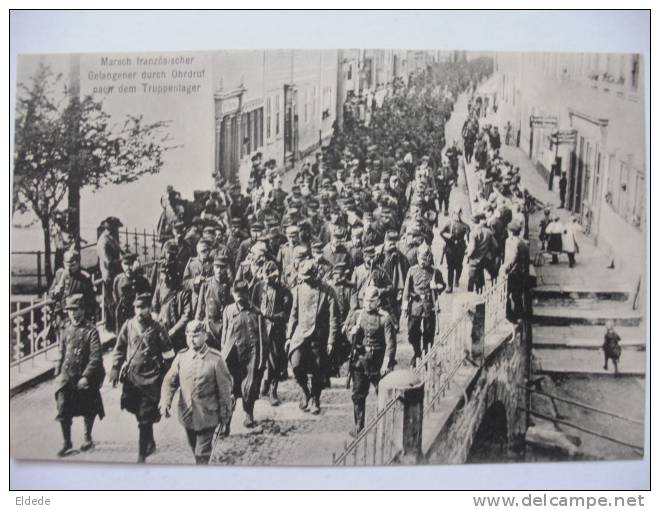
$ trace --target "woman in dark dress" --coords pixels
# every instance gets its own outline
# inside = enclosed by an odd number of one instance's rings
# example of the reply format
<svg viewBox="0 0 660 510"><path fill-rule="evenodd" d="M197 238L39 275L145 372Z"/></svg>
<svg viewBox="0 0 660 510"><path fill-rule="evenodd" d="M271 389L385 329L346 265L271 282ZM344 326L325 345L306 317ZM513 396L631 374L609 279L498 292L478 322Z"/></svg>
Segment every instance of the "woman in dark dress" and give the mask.
<svg viewBox="0 0 660 510"><path fill-rule="evenodd" d="M618 374L618 364L621 353L620 343L621 339L614 329L613 323L609 320L606 324L607 329L604 338L604 342L602 347L604 352L604 360L605 358L604 370L608 370L608 361L611 360L614 365L615 374Z"/></svg>

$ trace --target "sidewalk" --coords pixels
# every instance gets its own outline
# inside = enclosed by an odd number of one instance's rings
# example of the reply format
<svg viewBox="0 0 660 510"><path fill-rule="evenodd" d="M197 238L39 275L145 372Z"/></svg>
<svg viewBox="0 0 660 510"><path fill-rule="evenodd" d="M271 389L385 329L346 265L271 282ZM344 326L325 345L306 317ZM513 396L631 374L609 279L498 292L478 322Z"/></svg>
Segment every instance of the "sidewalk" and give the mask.
<svg viewBox="0 0 660 510"><path fill-rule="evenodd" d="M582 234L578 234L579 252L576 256L576 266L572 269L568 267L568 258L564 255L560 256L559 264L549 264L550 255L543 255L543 265L536 267L538 285L548 289L553 288L557 290L576 289L595 291L620 291L632 293L636 284L619 271L608 268L611 259L602 250L595 246L592 239ZM558 192L548 190L547 182L539 175L533 163L519 147L503 145L499 151L503 159L520 168L521 184L533 196L548 206L552 215L557 214L564 225L570 220L570 212L559 207L560 202ZM538 210L529 217L529 239L532 262L540 251L539 230L539 223L543 216L543 210ZM497 114L490 113L487 117L480 119L480 125L490 124L502 127L504 113L500 107Z"/></svg>

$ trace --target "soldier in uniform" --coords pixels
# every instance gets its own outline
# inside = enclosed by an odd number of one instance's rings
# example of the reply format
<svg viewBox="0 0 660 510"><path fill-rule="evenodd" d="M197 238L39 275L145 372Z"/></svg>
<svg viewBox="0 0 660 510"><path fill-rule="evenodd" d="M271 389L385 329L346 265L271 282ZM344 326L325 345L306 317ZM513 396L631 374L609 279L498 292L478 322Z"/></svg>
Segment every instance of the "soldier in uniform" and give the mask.
<svg viewBox="0 0 660 510"><path fill-rule="evenodd" d="M351 435L355 437L364 428L366 400L371 384L373 384L377 393L379 380L395 367L396 351L396 328L393 317L384 310L380 309L380 301L378 288L370 287L365 292L365 307L352 311L346 325L354 350L351 355L352 363L350 367L352 378L352 398L354 411L355 431Z"/></svg>
<svg viewBox="0 0 660 510"><path fill-rule="evenodd" d="M269 349L267 331L264 317L260 313L250 302L249 290L246 281L236 280L232 287L232 295L234 302L225 307L223 315L221 351L233 380L233 394L236 400L242 397L242 403L245 414L244 426L251 429L255 424L253 412L255 402L259 395L260 384L267 361Z"/></svg>
<svg viewBox="0 0 660 510"><path fill-rule="evenodd" d="M397 249L397 242L399 237L396 231L392 230L386 234L384 243L377 257L376 263L385 270L392 284L392 294L390 302L392 307L391 311L398 327L398 322L401 312L401 302L405 280L409 267L408 260L404 254Z"/></svg>
<svg viewBox="0 0 660 510"><path fill-rule="evenodd" d="M527 285L529 272L530 258L529 246L525 240L521 238L522 223L517 220L512 220L508 226L509 235L506 240L504 260L500 272L505 274L507 278L507 308L506 315L508 320L515 322L519 319L524 318L529 307L529 298L527 294Z"/></svg>
<svg viewBox="0 0 660 510"><path fill-rule="evenodd" d="M327 282L330 288L333 290L337 304L338 321L341 326L343 326L348 316L355 291L354 287L348 280L348 268L344 262L339 262L334 267L330 278ZM330 357L330 377L340 377L339 369L348 358L350 349L350 344L347 339L346 332L344 327L340 327L332 354Z"/></svg>
<svg viewBox="0 0 660 510"><path fill-rule="evenodd" d="M292 296L290 291L280 283L280 273L276 264L269 260L265 265L263 271L264 279L257 283L253 289L251 301L265 319L267 342L269 346L266 367L266 375L263 381L261 394L269 397L269 401L272 406L276 406L280 404L277 392L279 382L286 379L288 362L285 350L286 336L286 328L292 304Z"/></svg>
<svg viewBox="0 0 660 510"><path fill-rule="evenodd" d="M93 323L94 321L96 306L96 297L91 279L87 273L81 270L80 257L79 253L74 250L68 250L64 255L64 267L59 269L55 275L50 289L48 295L55 303L55 308L57 312L63 311L67 298L74 294L83 294L83 305L86 319Z"/></svg>
<svg viewBox="0 0 660 510"><path fill-rule="evenodd" d="M157 320L165 327L174 350L177 351L185 347L185 324L193 318L191 290L182 286L181 277L176 262L163 261L160 268L161 276L152 298L152 311L157 314Z"/></svg>
<svg viewBox="0 0 660 510"><path fill-rule="evenodd" d="M463 261L467 247L467 242L470 232L470 228L466 223L462 221L462 209L458 208L453 211L451 221L444 226L440 234L445 243L443 251L443 256L446 260L447 268L448 287L446 293L452 293L454 286L458 289L463 267Z"/></svg>
<svg viewBox="0 0 660 510"><path fill-rule="evenodd" d="M231 281L232 277L229 271L229 260L227 256L218 254L214 257L213 264L213 277L205 281L202 285L198 305L194 313L195 319L204 323L210 336L207 341L210 347L220 349L222 333L222 322L223 312L226 306L232 302L231 291Z"/></svg>
<svg viewBox="0 0 660 510"><path fill-rule="evenodd" d="M201 238L197 245L197 256L190 259L183 273L183 283L186 288L191 291L192 303L193 310L196 309L200 291L203 282L213 276L213 260L211 256L211 247L208 241Z"/></svg>
<svg viewBox="0 0 660 510"><path fill-rule="evenodd" d="M444 210L444 215L448 216L448 212L450 196L453 184L453 174L447 164L445 162L438 170L436 178L436 186L437 186L439 206L438 213L442 210Z"/></svg>
<svg viewBox="0 0 660 510"><path fill-rule="evenodd" d="M126 322L119 333L113 353L112 368L109 380L115 388L120 381L122 383L121 408L135 415L138 422L139 434L138 463L144 463L146 458L154 452L156 447L153 435L153 424L161 419L158 407L162 378L175 354L172 348L167 332L163 326L152 318L150 306L152 297L148 294L143 294L136 297L134 302L135 316Z"/></svg>
<svg viewBox="0 0 660 510"><path fill-rule="evenodd" d="M364 293L368 287L374 286L378 288L381 293L382 304L387 310L392 311L393 285L387 273L382 267L377 264L375 249L373 246L366 246L363 251L363 264L357 267L353 273L351 282L355 290L353 297L352 309L359 308L363 308Z"/></svg>
<svg viewBox="0 0 660 510"><path fill-rule="evenodd" d="M226 245L230 253L232 263L235 261L238 251L240 244L246 239L247 235L242 231L241 226L241 218L232 218L230 226L230 232L227 238Z"/></svg>
<svg viewBox="0 0 660 510"><path fill-rule="evenodd" d="M180 390L178 402L180 424L185 428L188 441L197 464L208 464L212 451L214 432L219 425L225 431L231 419L233 411L232 388L232 379L227 367L219 351L207 346L207 330L200 321L193 320L186 326L186 338L188 347L177 354L163 381L159 408L162 415L168 418L175 391Z"/></svg>
<svg viewBox="0 0 660 510"><path fill-rule="evenodd" d="M64 456L71 452L72 446L71 435L72 417L84 416L85 436L80 448L83 452L95 446L92 439L92 430L96 415L101 419L105 416L101 395L99 390L105 375L102 357L102 348L96 327L85 319L85 300L83 294L74 294L67 297L64 308L70 320L62 332L59 347L59 359L55 367L56 385L57 419L60 423L63 437L63 445L57 456Z"/></svg>
<svg viewBox="0 0 660 510"><path fill-rule="evenodd" d="M458 181L459 159L462 154L462 152L458 146L457 141L454 139L451 146L446 150L445 154L449 162L449 164L453 174L453 178L455 186L458 186Z"/></svg>
<svg viewBox="0 0 660 510"><path fill-rule="evenodd" d="M236 258L233 267L237 271L241 264L247 256L250 251L252 247L258 240L262 233L264 228L263 224L259 223L254 223L250 225L250 237L242 241L240 244L236 254Z"/></svg>
<svg viewBox="0 0 660 510"><path fill-rule="evenodd" d="M414 356L410 363L413 367L421 357L423 352L427 352L433 344L437 324L436 315L439 314L438 305L439 296L445 290L445 284L441 272L433 266L433 257L430 247L423 243L418 250L418 263L410 268L407 275L402 300L405 307L403 315L408 322L408 339L414 350Z"/></svg>
<svg viewBox="0 0 660 510"><path fill-rule="evenodd" d="M295 378L303 393L303 399L300 404L302 411L320 414L320 398L327 372L327 356L332 353L338 329L337 305L332 290L316 278L313 262L308 260L300 264L299 270L300 282L293 290L293 303L287 329L288 347L289 358ZM311 390L308 385L308 375L311 375Z"/></svg>
<svg viewBox="0 0 660 510"><path fill-rule="evenodd" d="M185 224L181 221L176 221L172 226L172 230L173 238L166 241L163 247L163 252L170 253L172 258L176 263L177 270L182 274L190 258L194 256L193 249L186 239L184 237Z"/></svg>
<svg viewBox="0 0 660 510"><path fill-rule="evenodd" d="M113 285L113 298L116 308L115 315L117 327L116 331L117 335L126 321L134 315L133 302L137 295L151 292L151 286L147 279L141 274L136 254L127 252L122 255L122 266L123 272L116 276Z"/></svg>
<svg viewBox="0 0 660 510"><path fill-rule="evenodd" d="M326 259L324 255L324 244L320 241L316 241L312 243L312 260L314 260L317 278L322 281L326 281L331 275L333 264Z"/></svg>
<svg viewBox="0 0 660 510"><path fill-rule="evenodd" d="M476 226L470 231L467 251L469 276L468 277L468 291L471 292L481 293L485 284L484 277L484 270L489 263L491 259L495 257L497 252L497 243L493 234L485 225L485 215L482 213L477 213L473 218L473 222Z"/></svg>

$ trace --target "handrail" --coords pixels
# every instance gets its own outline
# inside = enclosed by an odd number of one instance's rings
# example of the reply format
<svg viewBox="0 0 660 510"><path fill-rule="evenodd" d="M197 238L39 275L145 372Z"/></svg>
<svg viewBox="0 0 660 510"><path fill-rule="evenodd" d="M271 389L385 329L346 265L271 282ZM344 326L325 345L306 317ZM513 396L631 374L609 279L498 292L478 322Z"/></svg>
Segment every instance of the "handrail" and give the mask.
<svg viewBox="0 0 660 510"><path fill-rule="evenodd" d="M533 393L548 397L554 400L558 400L579 407L598 413L610 416L643 426L645 422L631 418L609 411L594 407L584 403L556 395L551 394L522 385L517 385L521 388Z"/></svg>
<svg viewBox="0 0 660 510"><path fill-rule="evenodd" d="M524 407L518 406L519 410L528 412L528 413L541 418L544 419L579 430L586 433L630 448L634 450L639 454L641 450L641 455L643 457L644 447L621 440L576 424L557 418L549 416L544 414Z"/></svg>
<svg viewBox="0 0 660 510"><path fill-rule="evenodd" d="M18 310L10 314L9 318L10 320L40 308L47 305L54 303L52 299L48 298L41 301L32 304L26 307L18 309Z"/></svg>

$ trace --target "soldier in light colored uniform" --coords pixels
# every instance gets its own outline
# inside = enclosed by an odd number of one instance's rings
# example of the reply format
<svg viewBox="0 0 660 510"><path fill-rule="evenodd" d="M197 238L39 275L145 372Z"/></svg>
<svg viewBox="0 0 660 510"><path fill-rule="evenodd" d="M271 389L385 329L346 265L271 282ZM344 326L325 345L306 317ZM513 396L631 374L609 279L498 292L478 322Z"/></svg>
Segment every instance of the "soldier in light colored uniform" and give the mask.
<svg viewBox="0 0 660 510"><path fill-rule="evenodd" d="M208 334L202 322L193 319L186 327L186 338L188 347L177 354L163 381L161 392L160 411L167 419L170 415L170 407L175 393L179 389L178 417L186 432L189 443L197 464L208 464L212 452L214 431L219 425L224 432L231 420L233 409L232 378L220 352L208 346L206 342Z"/></svg>
<svg viewBox="0 0 660 510"><path fill-rule="evenodd" d="M60 423L63 437L63 445L57 456L64 456L71 452L72 446L71 435L72 417L83 416L85 427L85 438L80 448L83 452L95 446L92 439L92 428L96 416L102 419L105 415L101 396L99 389L105 375L102 357L102 349L98 333L95 326L85 320L84 298L83 294L75 294L67 297L64 309L68 314L69 322L62 332L59 348L60 356L55 368L57 389L55 395L58 410L57 419Z"/></svg>

